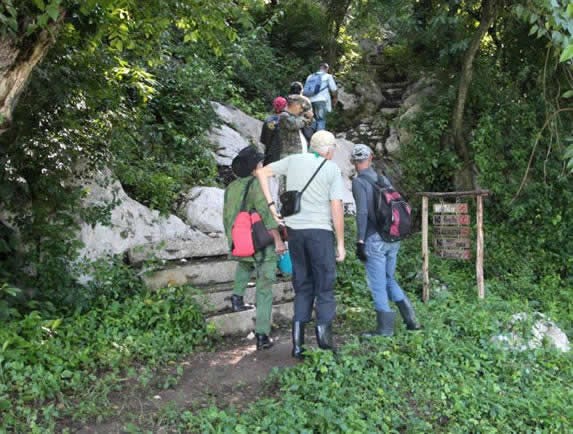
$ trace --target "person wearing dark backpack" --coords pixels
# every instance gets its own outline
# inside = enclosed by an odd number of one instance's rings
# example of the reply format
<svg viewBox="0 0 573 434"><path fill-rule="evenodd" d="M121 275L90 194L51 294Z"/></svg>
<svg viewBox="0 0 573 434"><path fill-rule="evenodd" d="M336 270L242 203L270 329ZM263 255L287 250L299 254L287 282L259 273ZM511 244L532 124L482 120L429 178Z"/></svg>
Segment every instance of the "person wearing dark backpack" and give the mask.
<svg viewBox="0 0 573 434"><path fill-rule="evenodd" d="M287 107L287 99L281 96L277 96L272 103L274 113L269 116L264 120L261 132L260 141L265 146L264 155L264 165L269 164L280 159L281 151L281 146L279 128L279 115Z"/></svg>
<svg viewBox="0 0 573 434"><path fill-rule="evenodd" d="M395 313L390 307L389 300L396 303L408 330L417 330L422 328L416 320L414 308L395 278L395 273L400 243L397 234L394 238L388 233L382 231L381 227L388 228L390 222L380 222L380 213L385 214L377 207L376 188L387 188L392 192L390 181L384 176L379 176L371 166L374 152L365 144L358 144L354 146L351 158L358 175L352 180L352 190L356 205L357 240L356 249L356 255L365 265L368 284L371 291L377 318L377 326L375 332L363 334L366 338L377 335L392 336L394 332Z"/></svg>
<svg viewBox="0 0 573 434"><path fill-rule="evenodd" d="M226 188L224 198L223 221L232 259L238 260L231 303L232 310L236 312L246 310L251 307L245 305L243 297L253 271L256 275L256 314L255 333L257 341L257 350L270 348L273 344L269 336L271 324L272 294L272 286L276 279L277 253L282 254L286 249L278 231L278 225L268 207L259 182L254 178L255 169L262 167L264 155L250 145L239 152L232 162L232 170L238 178ZM274 243L247 257L243 256L237 257L233 256L237 246L233 245L234 225L239 214L243 210L256 211L274 239Z"/></svg>

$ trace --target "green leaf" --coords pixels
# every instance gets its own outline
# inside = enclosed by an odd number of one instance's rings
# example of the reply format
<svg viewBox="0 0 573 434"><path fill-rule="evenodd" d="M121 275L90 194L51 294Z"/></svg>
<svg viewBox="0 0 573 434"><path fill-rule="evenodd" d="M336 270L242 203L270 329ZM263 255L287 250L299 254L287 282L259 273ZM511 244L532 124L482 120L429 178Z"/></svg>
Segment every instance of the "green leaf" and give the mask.
<svg viewBox="0 0 573 434"><path fill-rule="evenodd" d="M538 28L538 25L536 24L533 26L532 26L529 32L529 35L531 35L537 32Z"/></svg>
<svg viewBox="0 0 573 434"><path fill-rule="evenodd" d="M573 89L567 91L562 94L561 98L569 98L573 97Z"/></svg>
<svg viewBox="0 0 573 434"><path fill-rule="evenodd" d="M38 9L43 12L44 12L46 7L44 1L42 0L33 0L33 2Z"/></svg>
<svg viewBox="0 0 573 434"><path fill-rule="evenodd" d="M564 62L572 58L573 58L573 44L570 44L563 52L560 57L560 62Z"/></svg>
<svg viewBox="0 0 573 434"><path fill-rule="evenodd" d="M54 21L56 21L59 16L60 12L60 11L57 5L55 4L51 4L46 8L46 12L50 18Z"/></svg>

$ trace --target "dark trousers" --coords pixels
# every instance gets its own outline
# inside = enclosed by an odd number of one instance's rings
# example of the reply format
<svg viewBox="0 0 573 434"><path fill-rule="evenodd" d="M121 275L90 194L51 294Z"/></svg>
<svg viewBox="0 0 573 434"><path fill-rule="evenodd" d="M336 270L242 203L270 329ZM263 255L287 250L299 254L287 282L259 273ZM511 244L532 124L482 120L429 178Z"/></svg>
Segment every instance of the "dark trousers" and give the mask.
<svg viewBox="0 0 573 434"><path fill-rule="evenodd" d="M316 300L316 314L317 324L328 324L334 319L336 308L334 293L334 288L336 272L334 236L332 231L320 229L313 229L295 230L288 227L288 242L293 268L292 280L295 293L294 308L294 321L306 322L310 321L313 307Z"/></svg>

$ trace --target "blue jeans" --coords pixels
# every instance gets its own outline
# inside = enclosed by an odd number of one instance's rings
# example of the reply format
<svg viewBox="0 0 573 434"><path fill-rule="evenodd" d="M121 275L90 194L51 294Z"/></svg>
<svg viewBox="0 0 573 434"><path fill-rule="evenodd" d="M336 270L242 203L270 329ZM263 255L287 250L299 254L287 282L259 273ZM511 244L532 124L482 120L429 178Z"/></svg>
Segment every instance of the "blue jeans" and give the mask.
<svg viewBox="0 0 573 434"><path fill-rule="evenodd" d="M368 283L372 294L374 305L376 311L391 312L392 310L389 305L389 300L396 302L404 300L405 294L398 284L395 279L395 273L400 242L395 242L391 243L383 241L376 232L365 240L365 248L367 259L365 264Z"/></svg>
<svg viewBox="0 0 573 434"><path fill-rule="evenodd" d="M334 239L333 231L318 229L295 230L288 227L288 243L293 269L292 280L295 293L294 306L294 316L293 320L305 323L311 320L312 310L315 303L317 324L327 324L332 322L335 316L336 306L334 291L334 286L336 278L336 269Z"/></svg>
<svg viewBox="0 0 573 434"><path fill-rule="evenodd" d="M315 123L315 131L323 130L326 129L326 117L327 113L326 109L327 103L326 101L317 101L312 103L313 110Z"/></svg>

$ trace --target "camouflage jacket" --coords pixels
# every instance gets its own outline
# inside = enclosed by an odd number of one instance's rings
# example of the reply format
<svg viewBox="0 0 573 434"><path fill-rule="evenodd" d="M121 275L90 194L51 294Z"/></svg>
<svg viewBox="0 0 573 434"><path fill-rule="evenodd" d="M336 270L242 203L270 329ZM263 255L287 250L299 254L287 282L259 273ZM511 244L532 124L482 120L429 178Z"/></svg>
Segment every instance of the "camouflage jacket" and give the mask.
<svg viewBox="0 0 573 434"><path fill-rule="evenodd" d="M234 181L226 188L224 196L223 221L225 231L230 251L232 248L232 243L231 232L234 221L241 209L241 204L245 190L249 181L254 178L249 176L244 178L240 178ZM245 209L249 210L256 209L260 215L267 229L276 229L278 226L270 211L258 180L254 179L250 186L247 196ZM252 258L239 258L242 260L252 260ZM272 250L274 253L274 246Z"/></svg>
<svg viewBox="0 0 573 434"><path fill-rule="evenodd" d="M286 111L282 111L279 116L279 131L281 147L281 159L293 154L302 153L302 145L301 141L300 130L311 123L310 120L302 116L296 116Z"/></svg>

